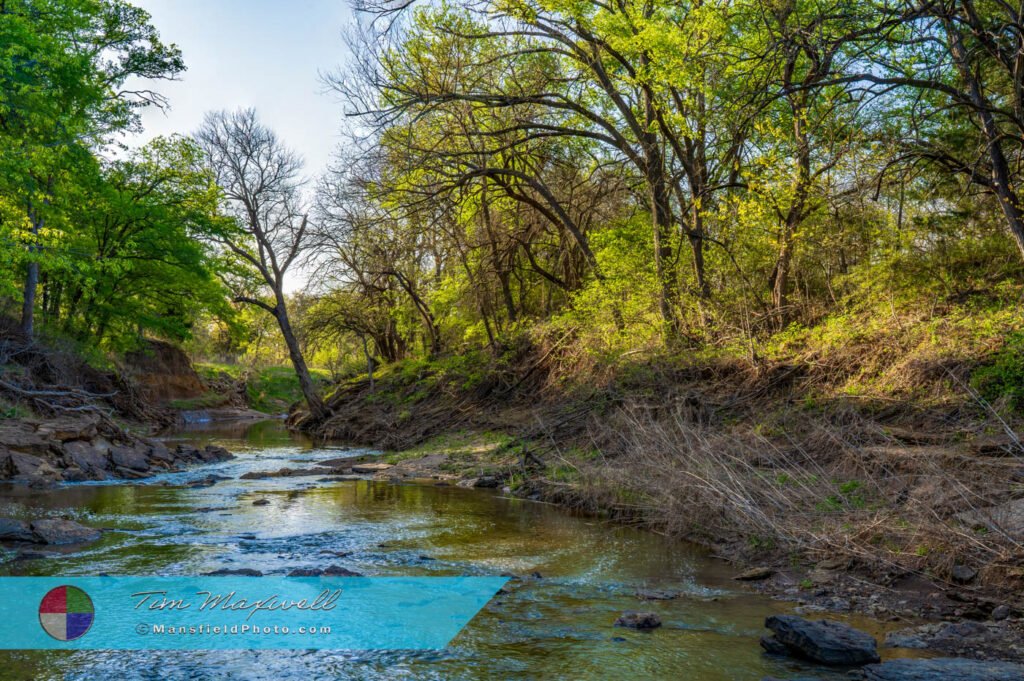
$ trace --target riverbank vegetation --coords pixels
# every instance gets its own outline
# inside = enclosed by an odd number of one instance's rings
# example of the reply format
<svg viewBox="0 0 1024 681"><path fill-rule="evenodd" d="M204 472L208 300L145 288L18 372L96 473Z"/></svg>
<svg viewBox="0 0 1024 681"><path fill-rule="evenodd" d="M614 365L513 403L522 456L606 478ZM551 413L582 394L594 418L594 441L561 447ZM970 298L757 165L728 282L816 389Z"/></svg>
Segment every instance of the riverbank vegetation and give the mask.
<svg viewBox="0 0 1024 681"><path fill-rule="evenodd" d="M187 347L194 359L255 367L290 364L299 390L249 397L275 409L294 399L291 425L322 436L402 450L458 430L501 432L503 476L521 491L641 520L667 531L746 553L845 554L867 563L946 575L960 561L986 568L993 582L1022 578L1024 523L1012 525L1022 493L1017 435L1023 403L1024 221L1020 205L1024 30L1017 15L998 3L906 1L847 2L750 0L702 3L510 0L413 5L363 0L349 40L353 59L324 77L345 108L348 136L329 172L306 179L301 161L251 110L212 112L200 128L115 156L110 143L137 127L139 107L165 105L160 96L126 83L176 77L185 65L176 48L161 41L145 13L116 0L16 0L0 4L0 263L0 311L20 318L23 337L58 337L104 362L155 337ZM316 379L316 368L331 371L331 385Z"/></svg>

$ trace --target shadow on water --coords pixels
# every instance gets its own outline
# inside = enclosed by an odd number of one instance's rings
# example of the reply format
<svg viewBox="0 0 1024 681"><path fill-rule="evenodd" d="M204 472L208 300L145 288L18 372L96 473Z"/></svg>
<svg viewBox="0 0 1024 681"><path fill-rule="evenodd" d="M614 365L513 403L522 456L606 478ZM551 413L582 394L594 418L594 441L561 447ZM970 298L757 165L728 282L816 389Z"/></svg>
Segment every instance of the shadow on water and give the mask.
<svg viewBox="0 0 1024 681"><path fill-rule="evenodd" d="M743 591L730 578L732 570L695 547L636 530L569 513L549 505L505 497L493 492L449 487L365 481L319 482L316 477L240 479L243 473L293 467L366 451L314 445L285 431L279 421L194 426L173 437L225 445L239 454L234 460L127 484L77 484L43 492L9 487L0 496L0 516L35 517L44 514L66 515L108 530L102 539L82 552L26 561L7 555L0 572L7 575L199 574L219 568L256 568L267 574L285 574L294 568L339 565L368 575L541 574L511 582L444 651L368 653L329 651L0 651L0 679L450 679L681 679L735 681L798 673L841 679L845 674L762 656L757 643L764 617L788 607ZM650 633L612 627L622 610L657 611L665 626ZM642 602L635 595L638 588L679 592L673 600ZM187 487L189 482L213 473L228 478L210 487ZM856 618L853 623L879 635L886 625Z"/></svg>

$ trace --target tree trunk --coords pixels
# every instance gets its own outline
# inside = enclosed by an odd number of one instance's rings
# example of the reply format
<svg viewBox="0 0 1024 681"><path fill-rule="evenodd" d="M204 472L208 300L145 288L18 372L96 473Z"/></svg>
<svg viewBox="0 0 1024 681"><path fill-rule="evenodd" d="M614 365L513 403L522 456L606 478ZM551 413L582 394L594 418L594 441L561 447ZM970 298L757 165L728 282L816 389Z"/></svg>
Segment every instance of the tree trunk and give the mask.
<svg viewBox="0 0 1024 681"><path fill-rule="evenodd" d="M371 393L374 389L374 362L371 354L369 351L367 339L364 334L360 334L360 338L367 365L367 372Z"/></svg>
<svg viewBox="0 0 1024 681"><path fill-rule="evenodd" d="M21 330L26 336L31 337L34 335L34 311L36 292L39 276L39 263L31 260L28 264L25 282L21 322L20 326Z"/></svg>
<svg viewBox="0 0 1024 681"><path fill-rule="evenodd" d="M983 93L983 89L971 68L968 52L964 46L958 29L947 18L945 25L953 58L960 75L967 84L972 105L978 115L987 144L989 157L992 165L992 188L1003 213L1012 236L1022 256L1024 256L1024 217L1018 195L1011 181L1011 172L1002 145L1002 135L991 112L992 107Z"/></svg>
<svg viewBox="0 0 1024 681"><path fill-rule="evenodd" d="M671 219L664 183L654 182L651 189L652 219L652 231L656 274L659 284L659 310L666 328L668 339L675 339L680 331L675 309L678 293L671 261L672 254L670 225Z"/></svg>
<svg viewBox="0 0 1024 681"><path fill-rule="evenodd" d="M788 307L788 291L793 249L794 236L806 217L811 181L811 155L809 138L803 122L805 108L802 95L800 103L792 104L792 111L794 118L794 138L796 145L796 157L793 195L790 206L784 218L780 234L779 252L774 273L772 296L776 320L779 328L784 327L791 317Z"/></svg>
<svg viewBox="0 0 1024 681"><path fill-rule="evenodd" d="M36 296L39 280L39 263L34 258L34 254L40 250L39 237L43 221L30 206L29 213L31 224L31 232L33 236L33 242L29 247L30 259L27 265L23 297L23 304L20 328L25 335L31 338L34 334L34 313Z"/></svg>
<svg viewBox="0 0 1024 681"><path fill-rule="evenodd" d="M779 250L775 266L772 287L772 298L774 313L779 328L785 326L788 316L788 300L787 293L789 285L789 274L791 257L792 225L788 218L782 225L779 242Z"/></svg>
<svg viewBox="0 0 1024 681"><path fill-rule="evenodd" d="M327 416L327 410L322 399L317 390L303 356L297 339L291 326L282 292L276 292L277 303L274 314L288 349L290 359L299 381L300 389L314 419L319 420Z"/></svg>
<svg viewBox="0 0 1024 681"><path fill-rule="evenodd" d="M711 296L710 286L706 276L706 270L704 256L704 224L699 205L695 205L692 226L688 236L693 254L694 275L699 297L703 300L709 300Z"/></svg>

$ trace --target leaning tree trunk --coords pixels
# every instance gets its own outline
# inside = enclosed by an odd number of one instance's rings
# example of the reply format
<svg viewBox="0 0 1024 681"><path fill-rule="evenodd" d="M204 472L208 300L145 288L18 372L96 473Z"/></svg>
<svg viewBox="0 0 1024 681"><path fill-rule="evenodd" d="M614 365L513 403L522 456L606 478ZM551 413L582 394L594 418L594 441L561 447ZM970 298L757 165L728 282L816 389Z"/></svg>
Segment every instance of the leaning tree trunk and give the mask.
<svg viewBox="0 0 1024 681"><path fill-rule="evenodd" d="M323 419L327 414L327 409L312 379L310 372L302 354L298 341L291 326L284 300L283 295L279 293L274 315L277 320L288 349L290 359L297 376L302 394L313 418L318 421Z"/></svg>

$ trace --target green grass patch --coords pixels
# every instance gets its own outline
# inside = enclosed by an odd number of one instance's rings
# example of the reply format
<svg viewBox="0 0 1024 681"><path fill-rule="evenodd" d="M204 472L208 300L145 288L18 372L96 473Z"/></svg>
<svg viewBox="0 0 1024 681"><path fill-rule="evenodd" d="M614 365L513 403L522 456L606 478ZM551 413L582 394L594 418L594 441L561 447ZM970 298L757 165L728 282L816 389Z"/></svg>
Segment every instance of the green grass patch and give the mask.
<svg viewBox="0 0 1024 681"><path fill-rule="evenodd" d="M198 410L214 408L224 406L227 402L226 396L213 392L208 392L196 398L177 399L169 401L169 406L175 409L184 410Z"/></svg>
<svg viewBox="0 0 1024 681"><path fill-rule="evenodd" d="M246 397L250 408L267 413L276 414L285 412L295 403L303 399L297 376L291 366L249 367L239 365L204 363L197 363L195 367L198 374L205 380L215 379L225 374L235 380L244 380ZM331 385L331 373L320 369L310 369L311 375L323 392Z"/></svg>

